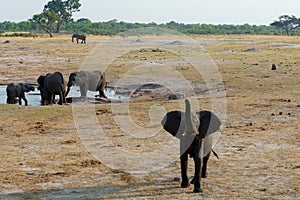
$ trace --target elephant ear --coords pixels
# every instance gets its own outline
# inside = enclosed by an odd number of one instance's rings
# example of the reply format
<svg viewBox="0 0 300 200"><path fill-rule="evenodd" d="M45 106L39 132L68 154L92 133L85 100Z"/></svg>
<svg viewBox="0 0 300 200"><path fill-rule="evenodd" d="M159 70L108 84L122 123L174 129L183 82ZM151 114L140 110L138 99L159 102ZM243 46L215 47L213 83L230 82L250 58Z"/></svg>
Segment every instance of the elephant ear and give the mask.
<svg viewBox="0 0 300 200"><path fill-rule="evenodd" d="M46 76L42 75L40 75L37 80L38 83L43 89L44 85L44 81Z"/></svg>
<svg viewBox="0 0 300 200"><path fill-rule="evenodd" d="M22 88L23 92L28 92L30 88L30 86L26 83L24 84L22 84Z"/></svg>
<svg viewBox="0 0 300 200"><path fill-rule="evenodd" d="M20 94L23 90L25 93L26 89L26 85L22 83L18 83L16 86L16 87L19 93L20 91Z"/></svg>
<svg viewBox="0 0 300 200"><path fill-rule="evenodd" d="M184 133L185 127L185 125L183 121L182 123L182 118L184 115L184 113L180 111L171 111L166 114L161 122L162 125L164 129L165 130L171 134L175 137L179 138L179 140Z"/></svg>
<svg viewBox="0 0 300 200"><path fill-rule="evenodd" d="M25 83L24 86L24 90L22 90L26 92L33 91L34 91L34 87L27 83Z"/></svg>
<svg viewBox="0 0 300 200"><path fill-rule="evenodd" d="M77 73L75 79L75 83L80 84L78 85L85 84L88 82L88 73L85 71L80 71L78 72Z"/></svg>
<svg viewBox="0 0 300 200"><path fill-rule="evenodd" d="M200 137L200 138L204 138L211 134L215 132L219 129L221 125L221 121L219 117L214 113L210 111L205 110L196 113L199 118L200 121L200 125L198 129Z"/></svg>

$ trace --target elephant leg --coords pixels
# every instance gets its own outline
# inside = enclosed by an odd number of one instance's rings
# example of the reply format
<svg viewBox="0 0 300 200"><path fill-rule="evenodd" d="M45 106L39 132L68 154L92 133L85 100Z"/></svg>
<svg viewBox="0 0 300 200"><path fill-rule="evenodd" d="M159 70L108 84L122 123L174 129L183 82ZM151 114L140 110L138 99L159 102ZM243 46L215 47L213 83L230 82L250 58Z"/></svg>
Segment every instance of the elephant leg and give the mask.
<svg viewBox="0 0 300 200"><path fill-rule="evenodd" d="M181 175L182 179L181 186L183 188L187 188L189 186L189 182L187 174L188 162L188 153L183 153L185 154L181 155L180 159L181 163Z"/></svg>
<svg viewBox="0 0 300 200"><path fill-rule="evenodd" d="M21 103L22 98L21 97L17 98L19 99L19 105L22 105L22 101Z"/></svg>
<svg viewBox="0 0 300 200"><path fill-rule="evenodd" d="M201 139L195 138L195 139L192 145L193 145L192 156L194 161L195 167L194 177L191 183L194 184L194 192L197 192L195 193L201 192L201 175L200 177L201 171L201 164L200 153L202 141Z"/></svg>
<svg viewBox="0 0 300 200"><path fill-rule="evenodd" d="M25 106L28 106L28 102L26 98L24 93L20 95L19 99L21 102L21 99L23 99L25 103ZM20 105L21 105L21 104L20 103Z"/></svg>
<svg viewBox="0 0 300 200"><path fill-rule="evenodd" d="M25 95L22 99L24 100L25 104L25 106L28 106L28 102L26 98L25 99Z"/></svg>
<svg viewBox="0 0 300 200"><path fill-rule="evenodd" d="M63 95L61 91L59 94L59 100L58 104L61 105L63 104Z"/></svg>
<svg viewBox="0 0 300 200"><path fill-rule="evenodd" d="M100 97L107 98L107 97L104 92L105 91L99 91L99 97L102 98Z"/></svg>
<svg viewBox="0 0 300 200"><path fill-rule="evenodd" d="M63 91L62 93L62 97L63 103L67 103L66 98L66 92Z"/></svg>
<svg viewBox="0 0 300 200"><path fill-rule="evenodd" d="M206 178L207 176L207 165L210 155L210 153L206 155L203 159L203 163L201 175L202 178Z"/></svg>
<svg viewBox="0 0 300 200"><path fill-rule="evenodd" d="M14 104L15 102L14 98L8 97L7 100L7 104Z"/></svg>
<svg viewBox="0 0 300 200"><path fill-rule="evenodd" d="M50 104L55 104L55 94L51 94L50 99Z"/></svg>
<svg viewBox="0 0 300 200"><path fill-rule="evenodd" d="M83 84L85 85L81 85L80 88L81 97L86 97L87 93L87 85Z"/></svg>
<svg viewBox="0 0 300 200"><path fill-rule="evenodd" d="M195 166L195 172L193 181L194 187L194 191L192 191L196 193L201 192L201 184L200 186L201 179L200 175L201 167L201 160L199 156L200 155L197 155L193 157Z"/></svg>
<svg viewBox="0 0 300 200"><path fill-rule="evenodd" d="M104 92L105 88L105 81L102 81L102 82L99 88L99 97L102 98L100 97L106 98L107 98L107 97Z"/></svg>

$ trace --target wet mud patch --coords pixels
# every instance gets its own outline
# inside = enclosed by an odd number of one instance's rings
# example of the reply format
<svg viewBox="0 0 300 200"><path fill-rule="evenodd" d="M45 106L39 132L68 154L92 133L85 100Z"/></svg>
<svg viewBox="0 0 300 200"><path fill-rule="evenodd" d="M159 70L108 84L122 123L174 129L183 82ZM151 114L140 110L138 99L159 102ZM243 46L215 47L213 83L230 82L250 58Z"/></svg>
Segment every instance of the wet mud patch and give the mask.
<svg viewBox="0 0 300 200"><path fill-rule="evenodd" d="M121 92L117 92L112 88L106 88L105 93L108 96L109 100L98 98L99 94L98 92L88 91L87 96L88 97L80 97L80 92L79 87L75 86L73 87L72 87L69 94L67 98L67 103L80 102L101 103L118 103L122 102L123 99L128 98L130 97L125 95L129 93L125 91ZM41 104L41 100L40 91L36 88L39 86L35 85L34 84L35 90L34 92L30 91L29 93L25 93L25 96L28 101L28 105L31 106L40 106ZM6 85L0 85L0 104L6 104L7 95L6 92ZM58 95L55 96L56 100L57 102L58 100ZM24 105L24 101L22 99L22 105ZM18 97L16 103L17 104L18 102Z"/></svg>
<svg viewBox="0 0 300 200"><path fill-rule="evenodd" d="M112 103L121 103L130 99L134 101L155 100L165 100L163 101L182 99L189 96L193 95L192 93L185 95L182 92L182 86L171 90L163 85L155 83L149 83L145 84L125 85L123 87L119 87L107 86L104 92L109 99L99 98L99 92L92 91L88 91L86 97L81 97L80 92L79 86L73 86L70 91L66 99L68 104L75 103L105 104ZM29 93L25 93L29 106L41 106L41 100L40 91L37 89L38 85L34 84L30 84L35 87L35 91L30 91ZM209 92L206 85L202 83L194 81L190 83L194 86L194 94L204 97L207 96ZM0 85L0 104L6 104L7 95L6 94L6 85ZM58 95L55 96L55 101L58 102ZM18 98L16 98L16 105L18 102ZM24 101L22 99L22 105L24 105ZM216 90L217 92L217 85Z"/></svg>

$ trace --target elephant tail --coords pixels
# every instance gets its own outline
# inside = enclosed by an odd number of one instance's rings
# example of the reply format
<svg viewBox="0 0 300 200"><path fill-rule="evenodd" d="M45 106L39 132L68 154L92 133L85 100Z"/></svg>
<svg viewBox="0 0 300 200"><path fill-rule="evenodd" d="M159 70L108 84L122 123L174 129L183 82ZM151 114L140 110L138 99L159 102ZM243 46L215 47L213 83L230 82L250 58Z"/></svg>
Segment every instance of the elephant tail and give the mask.
<svg viewBox="0 0 300 200"><path fill-rule="evenodd" d="M104 71L102 74L102 78L101 76L103 83L107 84L106 83L106 73Z"/></svg>
<svg viewBox="0 0 300 200"><path fill-rule="evenodd" d="M213 154L219 161L219 157L217 153L212 149Z"/></svg>

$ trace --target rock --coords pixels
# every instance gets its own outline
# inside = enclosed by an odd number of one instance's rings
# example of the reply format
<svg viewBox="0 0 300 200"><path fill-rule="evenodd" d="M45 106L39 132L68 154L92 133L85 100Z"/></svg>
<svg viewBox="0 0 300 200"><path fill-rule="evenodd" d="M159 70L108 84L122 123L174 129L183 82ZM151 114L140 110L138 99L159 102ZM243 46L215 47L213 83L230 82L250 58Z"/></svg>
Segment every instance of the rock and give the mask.
<svg viewBox="0 0 300 200"><path fill-rule="evenodd" d="M172 94L168 96L168 100L175 100L184 98L184 95L180 94Z"/></svg>
<svg viewBox="0 0 300 200"><path fill-rule="evenodd" d="M276 70L276 64L272 64L272 68L270 69L275 70Z"/></svg>
<svg viewBox="0 0 300 200"><path fill-rule="evenodd" d="M261 188L263 189L257 189L262 192L266 192L268 190L265 188Z"/></svg>
<svg viewBox="0 0 300 200"><path fill-rule="evenodd" d="M176 41L171 42L168 44L173 45L183 45L181 41L176 40Z"/></svg>
<svg viewBox="0 0 300 200"><path fill-rule="evenodd" d="M136 43L143 43L143 41L139 39L135 40Z"/></svg>
<svg viewBox="0 0 300 200"><path fill-rule="evenodd" d="M3 42L3 44L7 44L11 42L8 40L7 40Z"/></svg>
<svg viewBox="0 0 300 200"><path fill-rule="evenodd" d="M164 51L158 48L155 49L152 49L152 52L162 52Z"/></svg>
<svg viewBox="0 0 300 200"><path fill-rule="evenodd" d="M156 89L161 88L164 86L160 84L151 83L147 83L149 84L145 84L139 87L138 89Z"/></svg>
<svg viewBox="0 0 300 200"><path fill-rule="evenodd" d="M244 50L244 52L258 52L260 51L255 48L252 48Z"/></svg>

